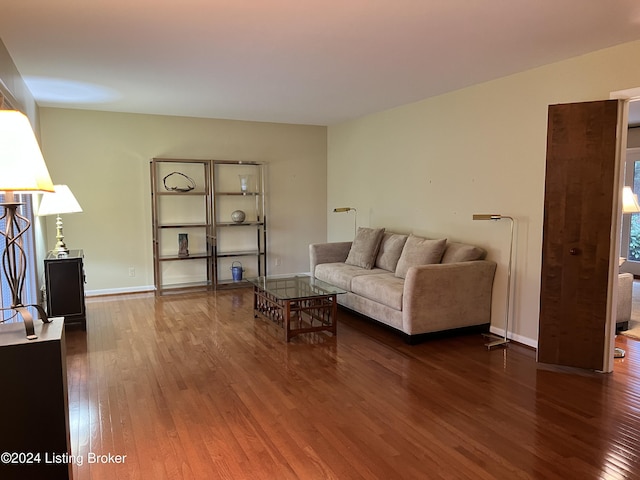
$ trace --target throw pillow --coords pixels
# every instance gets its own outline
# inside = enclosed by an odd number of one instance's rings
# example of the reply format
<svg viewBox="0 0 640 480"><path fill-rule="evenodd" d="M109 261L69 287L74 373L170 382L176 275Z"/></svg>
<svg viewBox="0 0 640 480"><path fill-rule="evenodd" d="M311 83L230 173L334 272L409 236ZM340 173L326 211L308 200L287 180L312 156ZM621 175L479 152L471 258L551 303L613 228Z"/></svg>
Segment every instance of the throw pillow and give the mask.
<svg viewBox="0 0 640 480"><path fill-rule="evenodd" d="M406 242L396 268L395 276L405 278L410 267L429 264L439 263L443 255L447 239L428 239L412 235L410 235Z"/></svg>
<svg viewBox="0 0 640 480"><path fill-rule="evenodd" d="M481 260L485 257L486 252L481 248L461 243L452 242L447 245L441 261L443 263L451 263L468 261Z"/></svg>
<svg viewBox="0 0 640 480"><path fill-rule="evenodd" d="M376 259L375 266L391 272L395 272L397 264L408 236L404 235L385 232L382 239L377 257Z"/></svg>
<svg viewBox="0 0 640 480"><path fill-rule="evenodd" d="M359 227L345 263L367 269L372 269L375 261L385 228L380 228L373 229L371 228Z"/></svg>

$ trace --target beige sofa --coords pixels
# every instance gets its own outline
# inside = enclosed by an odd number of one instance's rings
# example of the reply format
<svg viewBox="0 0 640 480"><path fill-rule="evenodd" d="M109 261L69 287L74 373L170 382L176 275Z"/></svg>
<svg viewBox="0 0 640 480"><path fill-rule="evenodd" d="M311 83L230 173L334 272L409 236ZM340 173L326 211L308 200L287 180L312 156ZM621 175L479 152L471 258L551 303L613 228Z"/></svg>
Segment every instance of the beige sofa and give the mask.
<svg viewBox="0 0 640 480"><path fill-rule="evenodd" d="M496 263L484 259L485 251L475 246L439 239L428 239L413 235L396 234L379 229L360 228L353 242L318 243L310 245L310 272L317 278L346 290L346 294L338 295L338 304L402 332L407 343L415 343L436 332L448 332L463 329L487 330L491 320L491 295Z"/></svg>
<svg viewBox="0 0 640 480"><path fill-rule="evenodd" d="M633 275L630 273L619 273L616 325L616 333L629 329L629 322L631 318L632 308L633 284Z"/></svg>

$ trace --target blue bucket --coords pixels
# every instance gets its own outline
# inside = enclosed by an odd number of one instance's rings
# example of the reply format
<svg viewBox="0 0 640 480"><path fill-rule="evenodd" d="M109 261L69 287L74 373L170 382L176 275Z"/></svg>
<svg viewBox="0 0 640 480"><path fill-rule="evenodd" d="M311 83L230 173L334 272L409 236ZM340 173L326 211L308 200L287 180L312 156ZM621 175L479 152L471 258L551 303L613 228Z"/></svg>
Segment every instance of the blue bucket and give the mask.
<svg viewBox="0 0 640 480"><path fill-rule="evenodd" d="M243 272L242 264L241 263L236 261L232 263L231 269L232 273L232 278L234 282L240 281L242 280Z"/></svg>

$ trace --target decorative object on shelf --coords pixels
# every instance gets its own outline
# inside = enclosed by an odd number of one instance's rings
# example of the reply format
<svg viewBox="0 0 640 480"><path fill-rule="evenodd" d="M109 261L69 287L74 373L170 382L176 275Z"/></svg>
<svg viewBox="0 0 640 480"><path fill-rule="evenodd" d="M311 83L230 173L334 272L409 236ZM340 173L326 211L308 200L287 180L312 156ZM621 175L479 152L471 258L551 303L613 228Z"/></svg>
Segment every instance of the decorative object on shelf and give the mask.
<svg viewBox="0 0 640 480"><path fill-rule="evenodd" d="M231 218L234 223L243 223L246 217L245 212L241 210L236 210L231 213Z"/></svg>
<svg viewBox="0 0 640 480"><path fill-rule="evenodd" d="M23 236L30 226L30 221L19 213L17 208L24 204L14 199L14 192L32 193L37 192L53 192L54 188L43 157L30 123L27 117L19 111L11 110L0 110L0 117L0 177L0 191L4 191L4 198L0 205L4 207L4 214L0 219L5 221L5 231L0 231L5 241L5 247L2 256L2 266L10 291L12 306L0 310L13 310L22 317L25 327L27 338L31 340L37 338L34 327L33 318L27 307L35 308L44 324L50 322L43 308L38 305L24 305L22 296L26 275L27 258L23 246Z"/></svg>
<svg viewBox="0 0 640 480"><path fill-rule="evenodd" d="M241 281L243 276L243 271L244 271L241 263L235 260L232 264L231 268L232 276L232 280L235 282Z"/></svg>
<svg viewBox="0 0 640 480"><path fill-rule="evenodd" d="M473 220L492 220L496 221L506 219L510 221L510 244L507 277L506 305L505 316L504 337L501 338L491 334L486 335L491 338L495 338L496 339L487 343L484 345L489 349L495 346L507 345L509 342L508 335L508 331L510 311L510 305L512 270L513 242L514 238L514 221L513 217L500 215L501 214L473 214Z"/></svg>
<svg viewBox="0 0 640 480"><path fill-rule="evenodd" d="M339 208L334 208L333 212L336 213L341 213L353 211L354 213L354 239L357 232L357 211L355 208L351 207L337 207Z"/></svg>
<svg viewBox="0 0 640 480"><path fill-rule="evenodd" d="M179 246L178 255L180 257L187 257L189 256L188 245L188 234L186 233L179 233L178 236L178 242Z"/></svg>
<svg viewBox="0 0 640 480"><path fill-rule="evenodd" d="M242 193L246 193L250 191L249 186L252 176L253 175L242 174L240 175L239 175L241 191Z"/></svg>
<svg viewBox="0 0 640 480"><path fill-rule="evenodd" d="M38 216L56 215L56 236L57 242L52 252L61 258L69 254L69 250L64 242L63 223L60 215L70 213L79 213L83 211L72 192L67 185L54 185L54 193L44 193L38 212Z"/></svg>
<svg viewBox="0 0 640 480"><path fill-rule="evenodd" d="M244 272L244 270L242 267L242 263L238 262L233 262L231 265L231 278L232 278L234 282L238 282L242 280L242 272Z"/></svg>
<svg viewBox="0 0 640 480"><path fill-rule="evenodd" d="M187 192L195 189L196 185L195 181L190 177L185 174L180 172L175 171L170 173L163 178L163 183L165 190L170 191L183 192ZM178 184L171 186L167 184L167 180L174 175L184 177L187 183L182 185ZM174 181L177 179L171 179ZM177 180L182 180L178 178Z"/></svg>

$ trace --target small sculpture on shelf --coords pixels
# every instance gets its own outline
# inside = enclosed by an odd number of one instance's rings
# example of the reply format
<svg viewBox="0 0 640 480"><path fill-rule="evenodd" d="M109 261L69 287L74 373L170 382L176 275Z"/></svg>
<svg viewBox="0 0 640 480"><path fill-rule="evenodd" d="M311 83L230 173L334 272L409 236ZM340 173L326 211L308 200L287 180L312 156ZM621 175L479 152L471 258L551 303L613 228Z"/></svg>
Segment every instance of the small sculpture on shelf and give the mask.
<svg viewBox="0 0 640 480"><path fill-rule="evenodd" d="M178 236L178 241L179 245L178 256L181 257L187 257L189 256L188 245L188 234L186 233L179 233Z"/></svg>
<svg viewBox="0 0 640 480"><path fill-rule="evenodd" d="M195 189L196 185L194 179L181 172L174 171L170 173L163 178L163 183L165 190L175 192L188 192ZM171 179L169 178L175 175L178 177ZM173 185L168 185L167 180L169 180L169 183L173 183Z"/></svg>
<svg viewBox="0 0 640 480"><path fill-rule="evenodd" d="M245 220L246 216L244 211L240 210L236 210L231 213L231 218L234 223L243 223Z"/></svg>

